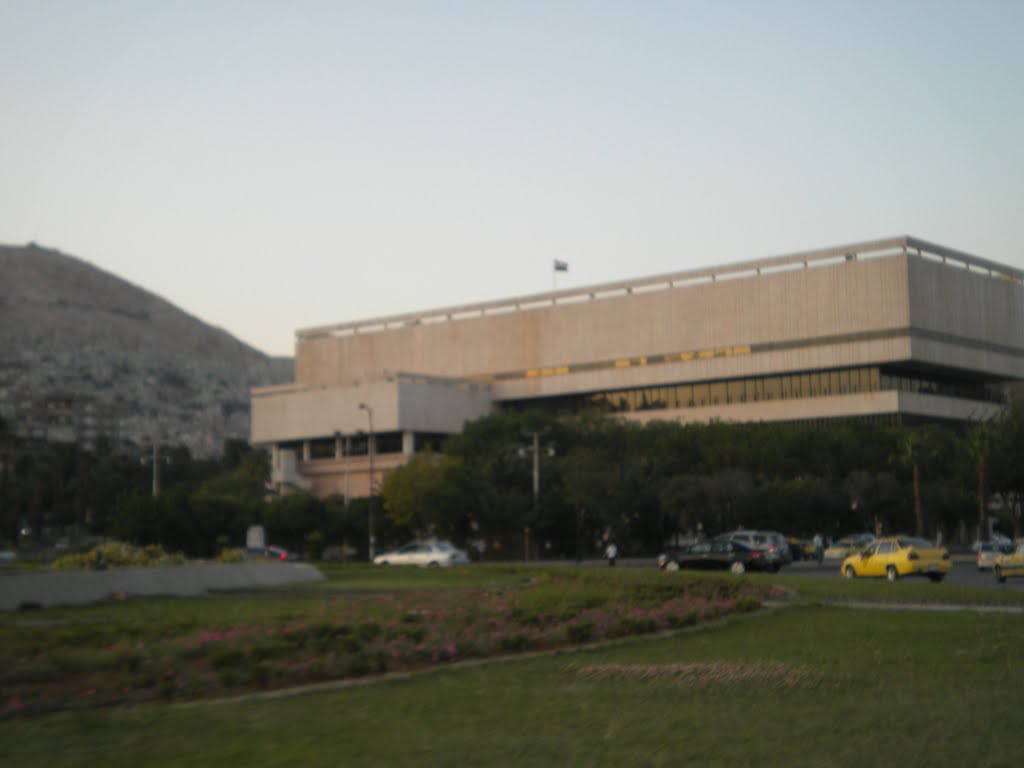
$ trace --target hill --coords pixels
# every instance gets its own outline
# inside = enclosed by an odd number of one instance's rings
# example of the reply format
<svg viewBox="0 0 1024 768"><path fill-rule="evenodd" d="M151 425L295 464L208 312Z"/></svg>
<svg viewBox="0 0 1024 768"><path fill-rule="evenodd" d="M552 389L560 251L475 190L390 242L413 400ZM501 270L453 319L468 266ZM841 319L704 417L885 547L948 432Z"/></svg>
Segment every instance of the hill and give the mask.
<svg viewBox="0 0 1024 768"><path fill-rule="evenodd" d="M0 246L0 416L20 435L87 442L101 434L145 446L155 440L163 444L188 446L195 456L218 455L226 438L249 438L249 388L291 380L292 358L272 358L179 309L166 300L76 258L31 244L24 246Z"/></svg>

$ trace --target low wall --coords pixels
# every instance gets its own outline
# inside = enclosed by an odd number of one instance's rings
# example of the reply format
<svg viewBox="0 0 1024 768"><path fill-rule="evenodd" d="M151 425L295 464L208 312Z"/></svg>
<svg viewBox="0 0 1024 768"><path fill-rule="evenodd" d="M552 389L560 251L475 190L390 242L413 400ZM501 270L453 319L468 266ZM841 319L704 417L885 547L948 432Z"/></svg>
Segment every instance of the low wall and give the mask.
<svg viewBox="0 0 1024 768"><path fill-rule="evenodd" d="M233 564L204 563L162 567L78 571L0 573L0 610L11 611L27 608L85 604L105 600L113 596L202 596L214 591L242 590L321 581L325 577L313 565L298 563L256 562Z"/></svg>

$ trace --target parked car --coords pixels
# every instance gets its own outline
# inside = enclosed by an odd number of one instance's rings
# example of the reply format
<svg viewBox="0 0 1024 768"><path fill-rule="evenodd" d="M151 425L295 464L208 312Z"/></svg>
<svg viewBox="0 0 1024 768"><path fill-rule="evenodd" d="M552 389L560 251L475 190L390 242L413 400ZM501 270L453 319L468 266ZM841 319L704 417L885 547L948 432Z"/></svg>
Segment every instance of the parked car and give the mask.
<svg viewBox="0 0 1024 768"><path fill-rule="evenodd" d="M1010 553L1000 554L996 556L993 565L993 572L996 578L999 583L1004 583L1009 576L1024 576L1024 542L1020 542Z"/></svg>
<svg viewBox="0 0 1024 768"><path fill-rule="evenodd" d="M780 533L772 531L764 531L740 529L716 537L721 540L728 540L740 543L752 549L762 551L770 570L777 571L784 565L790 564L793 560L786 538Z"/></svg>
<svg viewBox="0 0 1024 768"><path fill-rule="evenodd" d="M845 536L834 542L824 550L823 559L830 559L843 560L853 554L858 553L872 544L876 539L875 535L868 533L863 533L859 534L853 534Z"/></svg>
<svg viewBox="0 0 1024 768"><path fill-rule="evenodd" d="M302 559L295 552L291 552L283 547L267 547L263 552L263 557L267 557L273 560L287 560L289 561Z"/></svg>
<svg viewBox="0 0 1024 768"><path fill-rule="evenodd" d="M976 553L976 563L978 571L992 570L998 556L1002 554L1011 554L1014 550L1012 543L1008 543L993 541L987 542L977 542Z"/></svg>
<svg viewBox="0 0 1024 768"><path fill-rule="evenodd" d="M941 581L949 571L951 563L948 551L943 547L937 547L927 540L902 536L893 536L878 539L861 552L849 556L842 562L841 573L848 579L859 577L885 577L890 581L895 581L902 577L914 575L925 576L933 581Z"/></svg>
<svg viewBox="0 0 1024 768"><path fill-rule="evenodd" d="M659 567L666 571L677 571L681 569L714 570L728 570L734 573L741 574L748 570L777 570L776 564L768 559L766 550L752 548L740 542L720 538L669 550L659 557Z"/></svg>
<svg viewBox="0 0 1024 768"><path fill-rule="evenodd" d="M1001 545L1008 546L1013 549L1014 543L1012 539L996 531L992 531L990 538L984 541L979 539L974 541L972 545L972 551L978 552L984 543L993 543Z"/></svg>
<svg viewBox="0 0 1024 768"><path fill-rule="evenodd" d="M469 563L469 559L466 552L453 546L449 541L416 541L408 544L398 549L387 551L376 555L373 560L374 564L383 566L394 565L412 565L421 567L446 566L459 565Z"/></svg>

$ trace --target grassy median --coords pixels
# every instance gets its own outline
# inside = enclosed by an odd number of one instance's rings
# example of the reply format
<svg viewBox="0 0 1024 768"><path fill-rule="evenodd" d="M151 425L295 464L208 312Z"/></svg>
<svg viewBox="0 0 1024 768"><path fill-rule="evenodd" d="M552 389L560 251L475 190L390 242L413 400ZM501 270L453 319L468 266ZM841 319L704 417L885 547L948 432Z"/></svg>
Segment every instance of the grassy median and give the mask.
<svg viewBox="0 0 1024 768"><path fill-rule="evenodd" d="M1012 765L1024 747L1024 711L1018 698L1023 682L1024 616L965 612L879 612L821 605L816 602L757 613L724 612L717 618L661 634L622 634L582 648L574 644L527 656L484 656L459 663L422 666L405 677L363 678L343 689L276 698L251 697L234 701L170 701L10 719L0 725L8 765L236 765L671 765L862 766L883 756L902 765ZM590 603L620 598L657 575L600 572L585 588ZM294 597L291 610L342 590L338 579L305 597ZM459 593L458 580L495 577L483 574L442 576L441 591ZM36 614L31 619L73 623L78 610ZM532 581L547 596L519 606L550 606L555 593ZM102 606L78 614L115 616L120 606ZM386 575L396 590L416 574ZM176 621L187 601L171 601ZM514 569L499 581L525 575ZM256 607L237 608L251 618ZM236 596L235 602L262 602Z"/></svg>

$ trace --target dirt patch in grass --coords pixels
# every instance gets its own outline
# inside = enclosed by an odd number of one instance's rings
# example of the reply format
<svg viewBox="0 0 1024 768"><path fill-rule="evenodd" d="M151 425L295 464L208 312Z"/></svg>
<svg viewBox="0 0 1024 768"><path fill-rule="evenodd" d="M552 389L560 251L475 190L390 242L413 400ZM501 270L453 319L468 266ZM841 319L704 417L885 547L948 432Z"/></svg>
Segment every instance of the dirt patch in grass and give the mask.
<svg viewBox="0 0 1024 768"><path fill-rule="evenodd" d="M658 664L604 664L580 666L569 665L566 670L586 679L595 680L616 680L627 679L668 681L690 687L761 682L783 688L801 687L815 685L822 681L821 674L812 670L775 661L744 663L719 661Z"/></svg>

